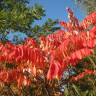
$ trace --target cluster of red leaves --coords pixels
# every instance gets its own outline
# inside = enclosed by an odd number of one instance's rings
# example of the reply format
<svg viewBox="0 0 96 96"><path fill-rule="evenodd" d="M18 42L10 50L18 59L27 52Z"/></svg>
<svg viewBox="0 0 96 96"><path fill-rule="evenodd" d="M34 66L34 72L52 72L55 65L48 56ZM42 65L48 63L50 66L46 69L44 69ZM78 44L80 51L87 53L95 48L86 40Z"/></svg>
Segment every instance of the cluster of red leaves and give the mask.
<svg viewBox="0 0 96 96"><path fill-rule="evenodd" d="M16 83L19 89L22 85L27 86L30 84L30 79L25 76L24 75L22 72L22 71L15 69L13 70L0 70L0 81L4 83L9 83L16 82Z"/></svg>
<svg viewBox="0 0 96 96"><path fill-rule="evenodd" d="M14 63L17 64L23 63L27 62L31 64L30 68L31 66L35 66L40 68L43 68L44 66L44 61L45 63L44 59L45 61L44 56L44 55L41 49L37 48L32 48L26 45L27 44L23 45L13 45L9 43L8 43L4 45L1 45L2 49L1 47L0 54L0 62L6 62L14 64Z"/></svg>
<svg viewBox="0 0 96 96"><path fill-rule="evenodd" d="M32 39L28 38L25 43L26 44L20 45L14 45L10 43L2 44L1 42L0 49L0 63L8 63L10 67L10 64L16 65L18 67L9 70L8 68L8 70L3 68L1 68L0 73L0 81L5 82L3 83L8 83L16 81L18 85L19 88L21 84L22 85L29 85L29 81L30 81L29 77L24 74L27 72L32 75L35 76L36 76L36 72L38 69L42 69L43 71L45 64L45 57L43 51L35 45L35 41ZM30 42L27 41L29 40ZM26 43L27 42L29 43Z"/></svg>
<svg viewBox="0 0 96 96"><path fill-rule="evenodd" d="M11 82L16 81L19 87L20 86L25 85L29 85L30 81L30 78L23 73L26 71L30 74L36 76L36 74L37 70L41 70L43 71L46 67L47 66L48 68L47 79L51 80L55 78L59 78L61 77L64 70L68 68L68 66L76 66L80 60L92 54L93 53L93 49L96 45L96 25L95 27L96 21L96 12L93 13L88 16L81 22L79 22L77 18L74 15L71 9L69 8L67 8L69 20L69 22L65 22L61 21L60 24L60 25L64 27L64 30L59 30L47 36L41 36L40 38L40 42L38 43L33 39L32 38L28 38L26 39L24 44L16 45L9 43L4 44L0 43L0 63L4 63L15 64L17 67L10 70L6 69L1 69L0 74L0 81L5 82ZM90 24L92 24L94 27L86 32L86 31ZM85 71L83 74L83 77L87 72L89 75L89 71ZM77 77L76 76L76 81L79 77L81 76Z"/></svg>
<svg viewBox="0 0 96 96"><path fill-rule="evenodd" d="M88 28L87 20L88 22L89 20L91 23L92 24L96 24L92 22L94 22L95 22L93 18L94 18L93 13L86 17L84 20L86 19L87 21L86 22L83 21L79 23L78 19L75 17L71 9L68 8L67 10L68 12L69 22L66 22L68 23L62 21L60 22L61 26L63 26L65 28L65 32L63 33L66 33L67 37L64 35L62 36L65 36L65 38L63 37L64 38L58 47L51 53L50 64L49 70L47 76L48 79L52 79L56 77L61 77L62 74L64 70L68 68L68 66L75 66L77 65L79 61L93 53L93 50L96 45L96 26L95 26L91 29L88 31L85 30ZM87 27L86 28L82 25L85 25L85 23Z"/></svg>

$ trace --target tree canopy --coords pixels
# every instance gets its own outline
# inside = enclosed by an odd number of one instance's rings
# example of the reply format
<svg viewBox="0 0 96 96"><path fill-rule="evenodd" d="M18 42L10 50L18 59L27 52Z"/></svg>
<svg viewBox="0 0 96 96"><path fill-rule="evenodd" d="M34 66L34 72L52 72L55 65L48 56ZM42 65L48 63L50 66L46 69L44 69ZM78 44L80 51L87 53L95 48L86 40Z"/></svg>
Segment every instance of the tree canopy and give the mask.
<svg viewBox="0 0 96 96"><path fill-rule="evenodd" d="M35 36L35 38L39 36L41 34L48 34L48 32L53 31L58 29L60 27L55 27L54 24L55 26L58 22L58 20L53 20L49 18L42 26L38 25L33 26L33 25L36 20L40 20L45 16L45 12L44 8L40 5L36 4L32 6L29 6L29 4L28 0L1 0L0 3L0 33L2 36L2 40L4 40L6 36L10 31L15 32L22 32L26 34L27 36L31 36L31 37ZM45 33L43 32L48 31Z"/></svg>
<svg viewBox="0 0 96 96"><path fill-rule="evenodd" d="M80 4L81 2L81 6L83 4L87 10L88 13L92 12L96 10L96 0L75 0Z"/></svg>

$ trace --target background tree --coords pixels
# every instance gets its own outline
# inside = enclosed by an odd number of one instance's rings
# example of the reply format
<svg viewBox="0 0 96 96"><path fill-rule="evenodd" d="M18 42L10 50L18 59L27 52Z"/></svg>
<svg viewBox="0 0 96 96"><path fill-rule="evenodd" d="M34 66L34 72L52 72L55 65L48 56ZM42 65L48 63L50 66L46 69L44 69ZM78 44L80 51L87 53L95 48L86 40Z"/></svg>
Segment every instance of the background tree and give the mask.
<svg viewBox="0 0 96 96"><path fill-rule="evenodd" d="M47 30L48 31L50 31L53 26L57 23L57 19L56 21L54 21L50 19L49 18L47 22L46 20L46 23L42 26L37 25L33 26L34 22L37 20L43 19L42 18L44 15L45 17L45 11L42 6L41 6L37 4L36 4L33 6L32 7L27 4L29 4L28 0L0 0L0 35L2 35L2 40L4 40L6 36L10 31L14 32L18 32L17 31L25 33L28 36L32 36L30 37L35 36L41 34L40 32L43 30L44 30L43 32Z"/></svg>
<svg viewBox="0 0 96 96"><path fill-rule="evenodd" d="M87 11L87 13L94 12L92 11L96 10L96 0L77 0L75 1L79 3L78 4L82 5L80 6L84 5Z"/></svg>

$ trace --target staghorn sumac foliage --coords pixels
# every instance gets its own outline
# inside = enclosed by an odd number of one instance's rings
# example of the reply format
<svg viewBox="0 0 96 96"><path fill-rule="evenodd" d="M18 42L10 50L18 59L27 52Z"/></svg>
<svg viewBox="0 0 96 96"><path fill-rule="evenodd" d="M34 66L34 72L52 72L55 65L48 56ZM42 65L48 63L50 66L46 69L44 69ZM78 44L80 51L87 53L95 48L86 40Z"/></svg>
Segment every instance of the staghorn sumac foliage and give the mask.
<svg viewBox="0 0 96 96"><path fill-rule="evenodd" d="M42 90L44 89L45 91L46 96L55 96L56 94L60 95L60 90L59 93L53 88L57 88L56 87L54 83L49 84L56 79L61 79L63 75L64 71L69 70L67 69L72 68L77 69L77 67L82 60L88 57L93 56L96 58L94 51L94 50L96 47L96 12L93 13L89 15L81 22L75 17L71 9L69 8L67 8L68 16L69 20L68 22L60 21L60 25L65 28L62 30L58 30L52 34L50 34L46 36L42 36L40 37L38 43L35 39L31 38L27 38L23 44L16 45L9 42L8 42L4 44L1 41L0 46L0 82L6 84L16 83L17 87L21 89L22 89L23 86L31 86L31 84L35 85L35 89L36 87L37 89L35 92L36 95L40 89L40 88L44 87ZM83 71L78 69L76 73L75 72L75 77L72 75L70 75L67 81L70 82L77 81L80 79L84 78L84 76L89 75L96 75L96 66L94 62L92 62L92 58L89 58L90 61L88 62L87 66L83 67ZM94 64L94 67L87 69L88 65ZM42 92L39 94L35 96L42 96L43 93ZM92 28L88 28L90 27L91 24L92 26ZM42 81L43 83L45 85L42 85ZM84 64L87 62L83 62ZM57 92L53 92L53 90L55 91ZM48 88L45 87L47 86ZM52 91L49 90L51 89Z"/></svg>

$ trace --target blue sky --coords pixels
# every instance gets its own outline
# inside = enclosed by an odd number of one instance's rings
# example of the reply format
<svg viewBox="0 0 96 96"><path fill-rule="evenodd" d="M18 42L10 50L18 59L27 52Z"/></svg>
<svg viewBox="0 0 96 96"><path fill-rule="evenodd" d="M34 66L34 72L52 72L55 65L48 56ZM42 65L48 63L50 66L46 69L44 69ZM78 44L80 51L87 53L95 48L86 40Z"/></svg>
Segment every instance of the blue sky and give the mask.
<svg viewBox="0 0 96 96"><path fill-rule="evenodd" d="M46 13L46 17L45 17L41 20L36 22L41 24L46 21L47 18L57 19L67 21L68 19L67 18L66 7L70 7L74 12L78 19L81 20L86 16L86 13L84 9L83 8L81 9L78 5L73 2L76 0L30 0L30 6L34 5L36 3L40 4L41 5L42 5L46 12L44 13Z"/></svg>
<svg viewBox="0 0 96 96"><path fill-rule="evenodd" d="M29 0L30 2L29 6L31 7L32 6L36 3L40 4L41 5L42 5L45 10L46 17L45 15L44 19L43 17L42 20L38 20L34 23L37 24L42 25L48 18L52 18L53 20L57 19L67 21L68 20L67 16L66 7L70 7L74 12L76 16L79 20L82 20L86 15L86 13L82 7L82 9L73 2L75 0ZM14 33L14 35L12 34L10 34L6 37L10 39L8 40L12 40L15 34L16 37L16 35L20 37L17 38L24 38L25 37L23 33L23 35L21 34L20 36L20 33Z"/></svg>

